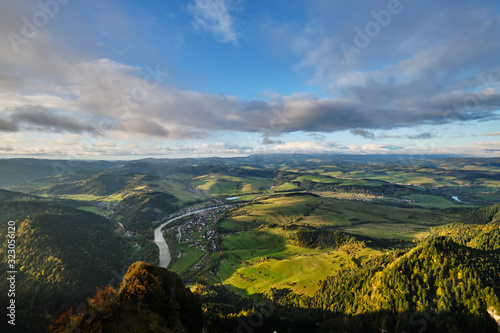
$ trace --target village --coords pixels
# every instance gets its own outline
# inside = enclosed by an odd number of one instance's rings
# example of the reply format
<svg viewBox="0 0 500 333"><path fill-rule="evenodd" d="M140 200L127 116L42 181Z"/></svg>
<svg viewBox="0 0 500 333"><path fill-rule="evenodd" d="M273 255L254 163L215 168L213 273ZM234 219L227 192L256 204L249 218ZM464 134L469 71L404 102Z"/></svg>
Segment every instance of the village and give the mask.
<svg viewBox="0 0 500 333"><path fill-rule="evenodd" d="M213 252L218 251L216 237L217 235L216 230L216 226L222 214L233 208L233 205L228 205L220 207L214 209L201 212L179 226L177 228L178 233L177 238L179 244L192 248L206 252Z"/></svg>

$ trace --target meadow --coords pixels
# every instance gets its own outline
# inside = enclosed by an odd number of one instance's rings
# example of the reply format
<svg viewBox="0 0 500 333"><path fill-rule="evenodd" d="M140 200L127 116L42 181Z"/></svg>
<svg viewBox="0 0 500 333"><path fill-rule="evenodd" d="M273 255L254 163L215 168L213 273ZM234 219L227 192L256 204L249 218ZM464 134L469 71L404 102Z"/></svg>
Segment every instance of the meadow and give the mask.
<svg viewBox="0 0 500 333"><path fill-rule="evenodd" d="M381 239L392 242L399 247L415 246L426 234L431 227L465 220L461 213L424 208L402 207L385 203L357 200L344 200L297 193L292 195L276 195L259 199L234 211L219 223L219 230L222 234L222 244L223 258L219 269L219 273L225 285L241 294L250 295L266 292L270 288L287 288L301 294L312 292L319 281L331 275L340 268L352 265L362 265L364 261L384 253L385 249L372 246L369 242L353 251L340 248L305 248L298 246L290 239L298 230L321 230L325 228L334 228L362 238Z"/></svg>
<svg viewBox="0 0 500 333"><path fill-rule="evenodd" d="M206 254L205 252L188 247L187 246L177 245L175 251L176 252L171 255L175 256L172 261L168 268L170 270L179 274L183 273L197 262L199 258Z"/></svg>

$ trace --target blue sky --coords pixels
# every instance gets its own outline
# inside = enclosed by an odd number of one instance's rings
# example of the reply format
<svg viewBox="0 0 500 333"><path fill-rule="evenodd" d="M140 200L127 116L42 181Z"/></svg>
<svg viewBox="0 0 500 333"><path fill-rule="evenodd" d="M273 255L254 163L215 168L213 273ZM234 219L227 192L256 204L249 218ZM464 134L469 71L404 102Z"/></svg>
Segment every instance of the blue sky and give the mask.
<svg viewBox="0 0 500 333"><path fill-rule="evenodd" d="M147 157L230 156L265 153L426 154L456 154L491 157L500 156L500 63L497 58L500 53L500 6L498 1L430 0L341 1L331 0L290 1L210 0L167 1L22 0L1 2L0 11L0 157L25 157L105 159L133 159Z"/></svg>

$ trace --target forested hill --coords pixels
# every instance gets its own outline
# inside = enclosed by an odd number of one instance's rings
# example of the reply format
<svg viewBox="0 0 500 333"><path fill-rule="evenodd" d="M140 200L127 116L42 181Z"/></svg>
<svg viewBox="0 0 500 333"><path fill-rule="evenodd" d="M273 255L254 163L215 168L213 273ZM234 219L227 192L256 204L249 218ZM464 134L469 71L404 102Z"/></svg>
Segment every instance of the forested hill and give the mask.
<svg viewBox="0 0 500 333"><path fill-rule="evenodd" d="M3 219L0 223L0 239L6 239L8 220L15 220L16 270L16 302L18 318L23 318L16 326L19 332L41 332L47 324L46 315L53 315L70 306L76 307L93 294L96 288L119 280L122 275L122 260L123 256L121 240L113 233L114 227L108 219L95 214L59 205L53 202L19 194L2 192L4 200L1 206ZM1 266L7 267L7 241L0 245ZM6 269L0 272L0 290L7 290ZM7 292L0 294L0 304L6 304ZM3 326L7 321L1 321Z"/></svg>
<svg viewBox="0 0 500 333"><path fill-rule="evenodd" d="M72 200L67 200L46 198L15 192L0 190L0 209L3 221L21 219L29 215L44 213L58 214L70 212L74 214L80 214L81 210L75 209L82 204Z"/></svg>
<svg viewBox="0 0 500 333"><path fill-rule="evenodd" d="M299 296L278 290L271 290L267 296L285 307L302 308L315 321L321 323L321 327L312 330L322 332L334 331L345 332L414 332L496 332L498 327L491 314L500 312L500 252L479 250L464 246L444 237L435 237L420 245L405 255L398 257L398 252L379 257L358 268L347 268L324 280L313 296Z"/></svg>
<svg viewBox="0 0 500 333"><path fill-rule="evenodd" d="M96 170L111 169L121 164L120 162L100 161L81 161L38 159L28 158L17 158L13 159L0 159L0 188L4 188L20 184L32 179L71 173L83 170Z"/></svg>
<svg viewBox="0 0 500 333"><path fill-rule="evenodd" d="M484 224L492 222L500 222L500 202L499 204L491 205L472 210L470 211L469 218L471 222L480 224Z"/></svg>
<svg viewBox="0 0 500 333"><path fill-rule="evenodd" d="M71 309L52 323L50 328L52 332L67 332L70 327L72 331L85 332L179 332L200 333L203 329L203 323L200 299L187 288L176 274L160 267L140 262L136 262L129 267L119 290L108 287L98 290L95 296L87 301L86 305L81 314L74 314Z"/></svg>
<svg viewBox="0 0 500 333"><path fill-rule="evenodd" d="M143 234L152 233L152 222L163 218L176 211L179 207L177 198L169 193L151 191L149 192L135 192L130 195L119 203L116 209L116 215L120 215L123 217L121 222L127 230L129 230Z"/></svg>

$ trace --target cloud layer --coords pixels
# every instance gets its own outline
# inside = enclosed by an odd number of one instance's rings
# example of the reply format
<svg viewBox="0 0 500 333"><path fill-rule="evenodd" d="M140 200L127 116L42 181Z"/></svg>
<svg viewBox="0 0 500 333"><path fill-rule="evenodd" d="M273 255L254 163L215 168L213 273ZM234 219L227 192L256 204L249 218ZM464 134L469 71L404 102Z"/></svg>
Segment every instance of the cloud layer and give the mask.
<svg viewBox="0 0 500 333"><path fill-rule="evenodd" d="M60 5L54 18L46 14L49 22L31 30L24 17L36 27L35 17L43 9L33 1L5 2L0 13L0 30L8 33L0 40L0 133L31 133L76 134L113 140L166 140L201 139L217 132L254 133L262 137L263 151L272 151L273 146L282 151L343 151L338 144L291 144L279 139L280 135L300 132L314 135L346 131L360 138L371 140L403 137L378 135L373 131L457 123L498 121L500 105L500 69L497 58L500 53L500 17L487 0L473 5L464 0L435 2L428 0L419 5L404 1L401 11L393 15L387 24L379 23L378 34L366 30L371 21L378 22L374 14L387 9L387 1L376 1L345 11L350 14L340 26L328 20L328 13L337 9L338 2L316 0L310 10L311 19L301 26L270 19L265 25L269 41L299 58L295 70L309 76L311 83L323 88L319 94L298 92L292 94L246 100L230 94L213 94L165 84L169 74L167 67L160 63L142 68L103 56L82 54L66 47L56 24L57 15L64 15L64 6ZM237 45L241 37L235 27L234 13L237 9L236 3L223 0L194 0L186 7L196 29L211 33L218 42ZM359 50L347 58L341 47L345 42ZM425 132L405 137L411 139L433 139L434 133ZM256 149L223 147L228 151L238 154ZM392 150L382 145L365 147L371 151Z"/></svg>

